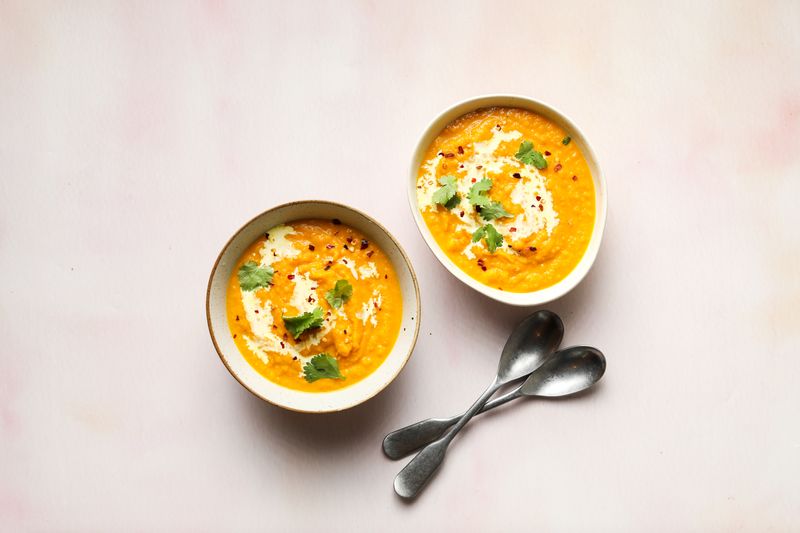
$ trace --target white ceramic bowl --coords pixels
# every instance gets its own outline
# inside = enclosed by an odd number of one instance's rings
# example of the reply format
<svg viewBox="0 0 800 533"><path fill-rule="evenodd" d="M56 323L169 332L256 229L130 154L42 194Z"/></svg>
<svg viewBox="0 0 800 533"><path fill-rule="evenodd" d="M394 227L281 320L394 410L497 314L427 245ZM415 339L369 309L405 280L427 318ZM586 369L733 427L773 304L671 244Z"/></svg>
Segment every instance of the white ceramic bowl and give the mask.
<svg viewBox="0 0 800 533"><path fill-rule="evenodd" d="M606 183L595 154L581 130L561 112L548 105L534 99L522 96L497 94L476 97L457 103L444 111L430 123L420 138L412 157L408 185L408 196L414 219L427 245L438 259L456 278L477 291L500 302L520 306L532 306L546 303L561 297L571 290L585 277L597 256L604 230L607 208ZM472 111L493 106L522 108L536 113L562 126L579 146L592 174L596 196L595 219L593 233L584 256L570 274L554 285L537 291L522 293L502 291L486 285L471 277L458 267L441 249L428 228L417 205L416 188L419 167L426 151L438 134L452 121Z"/></svg>
<svg viewBox="0 0 800 533"><path fill-rule="evenodd" d="M332 202L309 200L289 203L272 208L249 221L231 237L220 253L210 275L206 299L207 320L211 338L222 362L236 380L253 394L273 404L294 411L317 413L340 411L357 405L376 395L395 379L411 356L417 337L420 319L420 304L418 283L409 259L399 244L385 228L369 216L352 208ZM403 317L398 338L386 360L370 375L352 385L335 391L312 393L285 388L263 377L247 362L235 344L226 319L226 290L232 271L244 250L271 228L279 224L307 218L330 219L336 218L364 234L369 241L374 243L389 257L399 279L403 302Z"/></svg>

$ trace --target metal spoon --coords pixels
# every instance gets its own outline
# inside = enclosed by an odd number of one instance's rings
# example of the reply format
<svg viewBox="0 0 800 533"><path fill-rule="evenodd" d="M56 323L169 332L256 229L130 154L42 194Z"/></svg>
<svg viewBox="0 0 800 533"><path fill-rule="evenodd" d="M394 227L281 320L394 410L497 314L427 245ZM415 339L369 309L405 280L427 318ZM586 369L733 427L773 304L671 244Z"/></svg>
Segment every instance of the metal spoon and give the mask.
<svg viewBox="0 0 800 533"><path fill-rule="evenodd" d="M478 415L524 396L535 397L560 397L570 395L591 387L603 376L606 366L605 358L599 350L586 346L575 346L555 352L545 363L528 376L525 382L515 389L487 403ZM388 434L383 441L383 451L390 459L399 459L442 436L448 428L458 421L459 415L448 418L431 418L405 427Z"/></svg>
<svg viewBox="0 0 800 533"><path fill-rule="evenodd" d="M447 433L421 450L394 479L394 487L397 494L406 498L414 497L424 486L443 461L447 447L455 436L474 415L484 407L490 397L503 385L526 376L543 364L558 347L563 337L563 323L557 315L549 311L538 311L525 319L515 328L505 345L501 357L496 377L475 403L464 413Z"/></svg>

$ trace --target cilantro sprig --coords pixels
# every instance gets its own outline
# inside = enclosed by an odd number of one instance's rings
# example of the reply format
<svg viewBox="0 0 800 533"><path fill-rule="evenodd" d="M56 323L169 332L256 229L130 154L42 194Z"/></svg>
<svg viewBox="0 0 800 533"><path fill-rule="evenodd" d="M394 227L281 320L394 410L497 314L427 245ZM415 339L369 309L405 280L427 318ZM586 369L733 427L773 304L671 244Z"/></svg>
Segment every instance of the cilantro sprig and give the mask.
<svg viewBox="0 0 800 533"><path fill-rule="evenodd" d="M460 198L457 192L456 179L454 176L447 175L439 178L439 182L442 186L433 193L432 199L435 204L443 205L446 209L451 209L460 203Z"/></svg>
<svg viewBox="0 0 800 533"><path fill-rule="evenodd" d="M296 339L307 330L319 327L323 324L323 312L320 307L316 307L313 311L307 312L295 317L282 316L286 329L291 333L294 339Z"/></svg>
<svg viewBox="0 0 800 533"><path fill-rule="evenodd" d="M567 136L562 139L562 144L566 146L567 145L571 142L571 137L569 136Z"/></svg>
<svg viewBox="0 0 800 533"><path fill-rule="evenodd" d="M337 360L326 353L321 353L311 358L309 362L304 365L303 370L303 376L306 381L311 383L320 379L335 379L344 380L345 378L340 372Z"/></svg>
<svg viewBox="0 0 800 533"><path fill-rule="evenodd" d="M522 142L518 151L514 156L523 163L535 166L539 170L545 169L547 166L547 162L542 153L534 149L534 145L530 140Z"/></svg>
<svg viewBox="0 0 800 533"><path fill-rule="evenodd" d="M488 221L503 217L508 217L513 216L503 206L500 202L492 200L487 194L493 184L492 180L488 178L483 178L472 185L468 194L468 198L471 204L479 209L480 214L483 219Z"/></svg>
<svg viewBox="0 0 800 533"><path fill-rule="evenodd" d="M339 308L351 298L353 293L353 287L347 280L341 279L336 281L334 288L326 292L325 298L332 308Z"/></svg>
<svg viewBox="0 0 800 533"><path fill-rule="evenodd" d="M238 279L242 290L251 291L261 287L266 287L272 283L272 279L274 275L274 269L270 266L263 267L258 263L254 261L248 261L241 266L238 271Z"/></svg>
<svg viewBox="0 0 800 533"><path fill-rule="evenodd" d="M487 247L490 253L494 253L498 247L502 246L503 242L503 237L492 224L486 224L475 231L472 236L472 242L475 243L484 238Z"/></svg>

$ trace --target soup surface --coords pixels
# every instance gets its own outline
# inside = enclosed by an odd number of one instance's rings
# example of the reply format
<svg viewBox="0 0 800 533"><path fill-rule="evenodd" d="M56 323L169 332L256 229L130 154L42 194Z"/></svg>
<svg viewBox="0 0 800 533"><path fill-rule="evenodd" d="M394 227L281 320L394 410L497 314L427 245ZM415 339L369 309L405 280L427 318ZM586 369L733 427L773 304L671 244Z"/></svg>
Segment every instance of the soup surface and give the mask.
<svg viewBox="0 0 800 533"><path fill-rule="evenodd" d="M453 121L433 141L423 158L417 177L417 204L426 223L437 243L451 260L470 276L491 287L510 292L529 292L549 287L566 277L582 259L591 238L595 215L595 194L592 176L579 147L560 126L536 114L523 109L495 107L475 111Z"/></svg>
<svg viewBox="0 0 800 533"><path fill-rule="evenodd" d="M318 392L339 389L355 383L372 373L387 358L398 336L402 314L401 290L392 265L384 253L357 231L335 220L301 220L273 228L248 248L239 260L229 281L227 295L227 319L236 344L248 362L261 374L277 384L297 390Z"/></svg>

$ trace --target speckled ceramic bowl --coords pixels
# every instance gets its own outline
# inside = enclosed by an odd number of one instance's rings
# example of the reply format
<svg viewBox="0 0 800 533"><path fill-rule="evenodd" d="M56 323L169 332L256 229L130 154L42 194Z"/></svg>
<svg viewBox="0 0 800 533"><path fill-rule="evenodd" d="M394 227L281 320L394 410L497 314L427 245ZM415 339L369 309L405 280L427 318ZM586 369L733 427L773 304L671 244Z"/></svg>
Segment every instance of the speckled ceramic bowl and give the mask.
<svg viewBox="0 0 800 533"><path fill-rule="evenodd" d="M255 217L238 230L224 246L213 267L209 280L206 298L206 309L209 332L219 357L232 376L244 387L255 395L275 405L294 411L317 413L340 411L357 405L375 396L397 377L410 357L417 338L420 319L420 303L418 283L409 259L399 244L385 228L368 215L347 206L331 202L310 200L289 203L272 208ZM226 319L226 290L232 271L244 250L271 228L282 223L305 218L332 219L336 218L364 234L370 241L376 243L390 259L399 279L403 301L403 317L398 338L386 360L371 374L350 386L335 391L312 393L285 388L263 377L247 362L235 344Z"/></svg>
<svg viewBox="0 0 800 533"><path fill-rule="evenodd" d="M534 99L522 96L497 94L475 97L456 104L445 110L428 125L418 142L412 157L407 191L413 217L425 241L438 260L458 279L475 290L500 302L520 306L533 306L543 304L559 298L574 288L588 273L597 255L602 238L606 219L607 205L606 183L595 154L581 130L561 112L548 105ZM586 251L577 266L563 279L554 285L540 290L524 293L507 292L483 284L460 269L442 250L431 233L417 206L416 186L419 167L427 149L440 132L452 121L472 111L493 106L522 108L534 112L558 124L571 134L572 139L580 148L592 174L596 199L594 229Z"/></svg>

